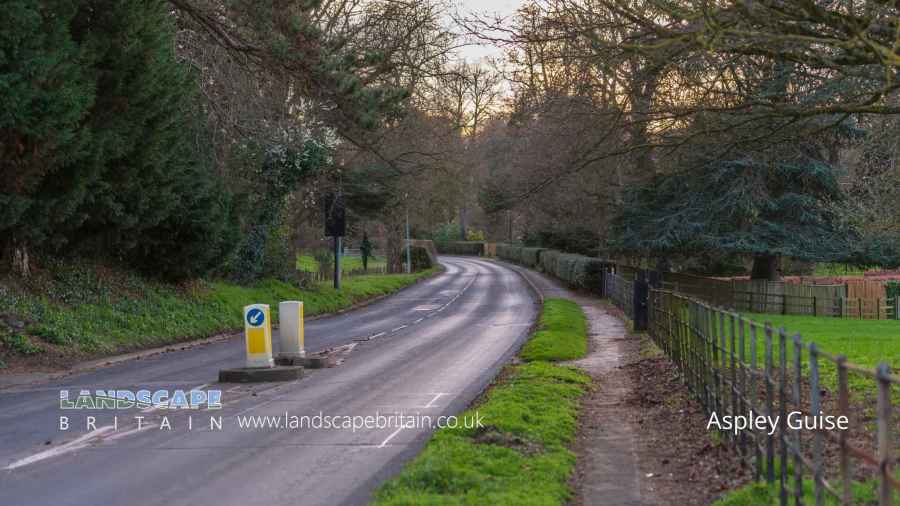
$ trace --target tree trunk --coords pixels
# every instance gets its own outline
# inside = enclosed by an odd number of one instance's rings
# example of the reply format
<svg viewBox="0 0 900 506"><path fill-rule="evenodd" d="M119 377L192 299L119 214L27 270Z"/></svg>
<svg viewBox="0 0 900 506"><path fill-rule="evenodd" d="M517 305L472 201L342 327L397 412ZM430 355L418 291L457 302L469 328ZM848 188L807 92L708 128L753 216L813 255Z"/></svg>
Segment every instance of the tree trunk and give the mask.
<svg viewBox="0 0 900 506"><path fill-rule="evenodd" d="M404 263L403 253L405 244L404 233L404 223L400 219L395 217L396 219L388 218L385 223L386 237L385 253L387 264L387 270L391 273L399 273L404 272L403 261Z"/></svg>
<svg viewBox="0 0 900 506"><path fill-rule="evenodd" d="M10 270L12 274L20 277L27 278L30 274L30 258L27 245L23 243L12 239L2 250L5 264Z"/></svg>
<svg viewBox="0 0 900 506"><path fill-rule="evenodd" d="M668 257L658 257L656 264L656 270L662 273L671 271L671 263Z"/></svg>
<svg viewBox="0 0 900 506"><path fill-rule="evenodd" d="M778 281L780 277L778 270L778 257L774 255L754 255L751 277L751 279L762 279L772 281Z"/></svg>
<svg viewBox="0 0 900 506"><path fill-rule="evenodd" d="M465 206L461 206L459 210L460 232L461 236L460 240L465 241L467 236L467 210Z"/></svg>

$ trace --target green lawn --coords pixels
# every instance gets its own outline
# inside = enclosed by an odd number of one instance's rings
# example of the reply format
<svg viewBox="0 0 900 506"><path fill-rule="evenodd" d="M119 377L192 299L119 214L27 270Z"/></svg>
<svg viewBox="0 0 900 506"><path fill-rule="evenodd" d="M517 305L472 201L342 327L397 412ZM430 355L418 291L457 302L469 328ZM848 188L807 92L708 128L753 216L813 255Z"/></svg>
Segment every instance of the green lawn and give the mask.
<svg viewBox="0 0 900 506"><path fill-rule="evenodd" d="M319 272L319 263L312 255L297 255L296 266L298 270L305 272ZM342 259L342 270L347 271L361 269L363 268L361 256L344 256ZM369 257L368 268L382 268L386 266L386 259L382 257Z"/></svg>
<svg viewBox="0 0 900 506"><path fill-rule="evenodd" d="M585 337L587 330L587 322L581 309L576 303L563 299L547 299L544 304L538 330L524 347L521 353L522 359L527 361L544 360L570 360L584 356L587 351L587 341Z"/></svg>
<svg viewBox="0 0 900 506"><path fill-rule="evenodd" d="M480 429L443 429L436 432L423 451L398 476L378 488L374 503L382 505L438 504L445 505L562 505L572 497L567 483L575 464L575 456L567 447L574 440L580 398L589 386L591 378L574 368L559 366L546 361L535 360L525 364L507 367L479 405L459 415L473 417L477 411L483 419L484 427ZM553 325L557 336L567 341L582 341L581 349L587 349L582 311L573 312L568 301L548 300L541 320ZM541 346L539 355L547 360L563 360L580 356L571 351L574 346Z"/></svg>
<svg viewBox="0 0 900 506"><path fill-rule="evenodd" d="M801 316L790 316L766 314L747 314L746 317L760 323L771 322L776 329L783 326L788 334L786 357L790 368L794 357L792 335L799 332L802 336L804 343L815 342L819 349L833 355L845 354L849 361L859 365L874 368L881 362L886 362L894 368L900 367L900 321L890 320L862 320ZM778 486L769 487L764 483L752 483L731 492L716 502L713 506L775 506L779 504ZM852 395L860 397L869 405L875 392L875 381L851 372L847 377ZM875 480L853 483L853 495L855 504L875 504L877 500ZM837 385L837 370L829 361L822 359L820 365L823 386L834 392ZM804 483L804 500L807 505L815 503L813 481L806 479ZM765 343L760 332L757 350L761 368ZM773 342L773 352L775 365L779 360L779 348L777 334ZM808 353L803 353L803 369L808 378ZM832 505L840 504L825 493L825 504Z"/></svg>
<svg viewBox="0 0 900 506"><path fill-rule="evenodd" d="M771 488L765 483L753 483L736 489L714 503L713 506L779 506L780 504L777 481ZM854 483L852 489L853 500L857 504L878 504L878 499L876 487L877 482L871 480L864 483ZM812 480L806 478L803 482L804 504L815 504L814 484ZM837 506L842 503L824 491L824 504ZM793 498L789 498L789 504L793 504ZM794 477L789 477L792 486ZM831 483L839 487L839 483ZM897 494L894 494L896 500Z"/></svg>
<svg viewBox="0 0 900 506"><path fill-rule="evenodd" d="M815 276L863 276L868 268L836 263L817 263L812 274Z"/></svg>
<svg viewBox="0 0 900 506"><path fill-rule="evenodd" d="M301 290L290 284L274 280L267 280L248 287L220 281L203 281L184 289L150 281L133 275L117 273L100 275L89 269L62 269L40 286L26 289L0 283L0 315L10 315L26 324L25 329L17 331L0 324L0 355L41 353L48 343L86 353L110 353L202 337L242 327L242 308L251 303L268 303L276 319L278 302L285 300L303 300L307 316L339 310L367 298L395 291L435 271L431 270L412 274L358 276L346 280L341 291L336 291L326 282L310 290Z"/></svg>
<svg viewBox="0 0 900 506"><path fill-rule="evenodd" d="M761 323L768 321L772 323L775 328L784 327L789 335L787 359L789 363L793 360L793 346L790 337L799 331L805 343L814 342L819 349L833 355L845 354L850 362L863 366L874 368L881 362L886 362L894 369L900 368L900 320L863 320L801 316L789 316L764 314L748 314L747 317ZM852 373L848 377L851 390L862 393L871 393L875 387L874 381ZM837 382L837 370L828 361L820 360L823 383L827 388L835 390ZM764 342L761 333L758 345L758 356L763 358ZM778 364L778 342L776 337L773 346L775 363ZM804 369L808 371L808 355L804 353Z"/></svg>

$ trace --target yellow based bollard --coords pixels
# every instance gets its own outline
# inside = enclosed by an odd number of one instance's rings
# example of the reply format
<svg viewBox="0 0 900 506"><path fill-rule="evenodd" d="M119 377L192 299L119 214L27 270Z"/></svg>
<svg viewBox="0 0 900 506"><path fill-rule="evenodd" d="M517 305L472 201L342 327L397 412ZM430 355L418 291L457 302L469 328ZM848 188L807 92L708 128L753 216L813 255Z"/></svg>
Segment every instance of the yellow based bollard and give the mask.
<svg viewBox="0 0 900 506"><path fill-rule="evenodd" d="M303 302L299 301L284 301L279 304L279 320L280 347L279 358L290 359L305 358L304 341L304 315Z"/></svg>
<svg viewBox="0 0 900 506"><path fill-rule="evenodd" d="M248 368L270 368L274 366L272 355L271 322L269 306L265 304L255 304L244 307L245 336L247 359L246 364Z"/></svg>

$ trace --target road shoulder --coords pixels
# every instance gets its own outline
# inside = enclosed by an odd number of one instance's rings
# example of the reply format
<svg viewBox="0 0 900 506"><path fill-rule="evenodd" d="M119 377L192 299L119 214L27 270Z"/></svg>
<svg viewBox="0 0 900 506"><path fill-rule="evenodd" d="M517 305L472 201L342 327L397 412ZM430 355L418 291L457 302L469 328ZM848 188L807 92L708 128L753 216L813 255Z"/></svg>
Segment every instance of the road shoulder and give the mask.
<svg viewBox="0 0 900 506"><path fill-rule="evenodd" d="M641 474L637 453L639 431L623 413L627 398L636 388L624 366L634 360L639 352L637 339L629 338L625 324L611 313L609 307L599 298L570 290L557 281L541 273L506 263L526 278L546 297L564 298L576 302L587 317L589 328L589 350L587 356L568 363L585 371L592 379L594 387L582 400L578 434L573 448L577 456L576 470L569 483L576 492L571 504L639 505L658 504L650 491L645 489Z"/></svg>

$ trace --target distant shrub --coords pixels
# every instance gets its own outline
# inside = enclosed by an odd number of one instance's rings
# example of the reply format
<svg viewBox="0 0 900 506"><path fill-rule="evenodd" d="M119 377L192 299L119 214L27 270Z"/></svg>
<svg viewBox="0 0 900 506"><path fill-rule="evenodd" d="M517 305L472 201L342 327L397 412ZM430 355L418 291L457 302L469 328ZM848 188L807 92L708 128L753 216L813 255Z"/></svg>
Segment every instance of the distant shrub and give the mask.
<svg viewBox="0 0 900 506"><path fill-rule="evenodd" d="M454 223L445 223L436 228L431 235L431 238L436 242L445 242L458 241L463 239L461 236L459 225Z"/></svg>
<svg viewBox="0 0 900 506"><path fill-rule="evenodd" d="M535 268L539 266L541 254L546 249L533 247L525 247L501 243L496 244L497 256L502 259L530 267Z"/></svg>
<svg viewBox="0 0 900 506"><path fill-rule="evenodd" d="M592 290L597 290L601 282L601 274L604 264L602 260L598 258L574 254L563 253L555 250L546 250L541 255L541 270L562 280L572 286Z"/></svg>
<svg viewBox="0 0 900 506"><path fill-rule="evenodd" d="M439 254L461 255L482 256L484 252L484 242L455 241L451 241L447 242L434 242Z"/></svg>
<svg viewBox="0 0 900 506"><path fill-rule="evenodd" d="M900 296L900 281L886 281L885 284L886 294L887 298L891 299Z"/></svg>
<svg viewBox="0 0 900 506"><path fill-rule="evenodd" d="M483 230L468 229L466 233L466 241L485 241L485 234Z"/></svg>
<svg viewBox="0 0 900 506"><path fill-rule="evenodd" d="M526 234L523 241L526 246L536 246L589 256L597 255L600 242L600 237L598 233L585 227L576 225L576 226L555 227L550 229L532 230Z"/></svg>
<svg viewBox="0 0 900 506"><path fill-rule="evenodd" d="M412 270L416 272L428 269L433 266L429 252L425 247L414 245L410 247L410 255L412 266Z"/></svg>

